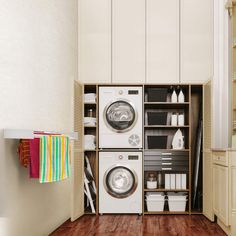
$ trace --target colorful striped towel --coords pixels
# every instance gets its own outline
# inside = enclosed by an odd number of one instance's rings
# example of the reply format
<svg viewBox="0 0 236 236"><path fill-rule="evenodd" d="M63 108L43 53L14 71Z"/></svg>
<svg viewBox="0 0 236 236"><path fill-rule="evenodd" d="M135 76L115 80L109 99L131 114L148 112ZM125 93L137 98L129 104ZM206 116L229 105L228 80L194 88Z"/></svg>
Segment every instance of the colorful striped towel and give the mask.
<svg viewBox="0 0 236 236"><path fill-rule="evenodd" d="M49 136L44 136L40 137L40 183L43 183L59 181L68 178L70 175L70 143L69 137L68 137L61 135L47 135Z"/></svg>

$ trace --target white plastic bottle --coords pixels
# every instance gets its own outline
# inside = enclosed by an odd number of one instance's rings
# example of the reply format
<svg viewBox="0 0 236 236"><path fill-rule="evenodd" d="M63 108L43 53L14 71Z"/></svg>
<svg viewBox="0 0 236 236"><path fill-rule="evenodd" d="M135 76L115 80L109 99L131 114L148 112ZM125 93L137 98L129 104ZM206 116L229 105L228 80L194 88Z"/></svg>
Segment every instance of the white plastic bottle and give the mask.
<svg viewBox="0 0 236 236"><path fill-rule="evenodd" d="M171 102L173 103L177 103L177 95L175 89L174 89L171 96Z"/></svg>
<svg viewBox="0 0 236 236"><path fill-rule="evenodd" d="M184 103L185 101L185 97L181 88L179 95L178 96L178 102L180 103Z"/></svg>
<svg viewBox="0 0 236 236"><path fill-rule="evenodd" d="M171 118L171 126L177 126L177 114L176 113L172 113Z"/></svg>

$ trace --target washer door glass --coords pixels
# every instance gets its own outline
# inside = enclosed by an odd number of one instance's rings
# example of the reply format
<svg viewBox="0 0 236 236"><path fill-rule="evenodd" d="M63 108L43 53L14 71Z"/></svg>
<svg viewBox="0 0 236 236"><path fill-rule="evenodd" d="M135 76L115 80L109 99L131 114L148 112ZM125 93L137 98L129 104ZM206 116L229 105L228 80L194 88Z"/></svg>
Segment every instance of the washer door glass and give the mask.
<svg viewBox="0 0 236 236"><path fill-rule="evenodd" d="M125 132L129 130L134 126L136 119L136 115L137 115L133 106L128 102L121 100L117 101L116 101L110 104L105 111L105 118L107 123L109 127L118 132Z"/></svg>
<svg viewBox="0 0 236 236"><path fill-rule="evenodd" d="M135 174L129 169L123 166L117 166L108 171L108 172L105 177L105 182L104 180L105 187L108 193L114 197L119 198L124 198L129 196L136 190L137 186L137 178Z"/></svg>

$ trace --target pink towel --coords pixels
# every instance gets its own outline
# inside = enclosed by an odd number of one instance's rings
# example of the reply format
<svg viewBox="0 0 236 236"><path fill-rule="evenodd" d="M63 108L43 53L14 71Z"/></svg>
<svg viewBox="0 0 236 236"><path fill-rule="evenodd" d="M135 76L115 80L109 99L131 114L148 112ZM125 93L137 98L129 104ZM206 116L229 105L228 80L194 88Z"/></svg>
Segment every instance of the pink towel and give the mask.
<svg viewBox="0 0 236 236"><path fill-rule="evenodd" d="M35 138L30 140L30 165L29 172L30 178L39 178L39 159L40 161L39 154L40 140L39 138Z"/></svg>

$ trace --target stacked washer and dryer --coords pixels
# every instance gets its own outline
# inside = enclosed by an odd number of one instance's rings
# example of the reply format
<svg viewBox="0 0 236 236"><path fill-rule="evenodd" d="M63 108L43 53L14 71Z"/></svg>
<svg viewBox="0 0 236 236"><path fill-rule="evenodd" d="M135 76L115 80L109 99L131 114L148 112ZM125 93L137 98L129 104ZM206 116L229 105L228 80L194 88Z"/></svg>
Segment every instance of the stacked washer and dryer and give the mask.
<svg viewBox="0 0 236 236"><path fill-rule="evenodd" d="M142 162L143 130L143 95L142 86L129 87L127 86L99 86L99 150L100 148L99 157L99 213L135 213L142 214Z"/></svg>

